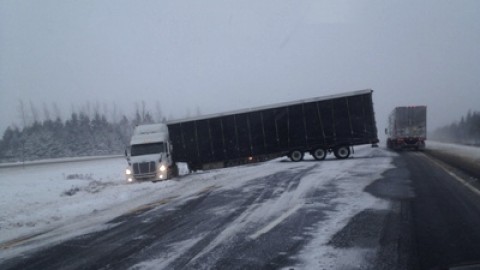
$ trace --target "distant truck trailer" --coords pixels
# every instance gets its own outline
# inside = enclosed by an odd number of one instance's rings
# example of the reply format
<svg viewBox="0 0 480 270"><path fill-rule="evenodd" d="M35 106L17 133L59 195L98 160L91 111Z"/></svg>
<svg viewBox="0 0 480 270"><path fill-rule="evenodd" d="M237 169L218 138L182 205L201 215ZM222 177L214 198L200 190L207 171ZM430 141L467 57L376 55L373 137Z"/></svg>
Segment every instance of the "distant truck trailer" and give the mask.
<svg viewBox="0 0 480 270"><path fill-rule="evenodd" d="M425 142L427 138L426 133L426 123L427 125L426 114L427 110L426 106L405 106L401 107L396 107L390 114L388 120L388 126L386 130L387 137L387 147L396 150L406 149L423 150L426 146Z"/></svg>
<svg viewBox="0 0 480 270"><path fill-rule="evenodd" d="M161 124L138 126L132 138L129 148L126 153L129 166L126 177L131 181L141 179L145 176L153 176L157 181L175 176L178 170L175 164L179 162L187 163L190 170L208 169L234 166L250 162L261 161L287 155L294 162L302 161L305 153L309 153L317 160L323 160L328 153L333 153L338 160L350 157L352 146L366 144L377 145L378 139L372 97L373 90L368 89L330 96L314 98L260 107L173 121Z"/></svg>

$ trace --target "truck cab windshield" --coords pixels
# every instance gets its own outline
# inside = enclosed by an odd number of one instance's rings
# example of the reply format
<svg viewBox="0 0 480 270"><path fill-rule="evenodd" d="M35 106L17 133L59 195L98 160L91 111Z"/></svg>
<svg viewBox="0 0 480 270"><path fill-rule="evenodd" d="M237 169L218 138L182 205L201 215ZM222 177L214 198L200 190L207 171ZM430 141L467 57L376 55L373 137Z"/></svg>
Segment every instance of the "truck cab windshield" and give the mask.
<svg viewBox="0 0 480 270"><path fill-rule="evenodd" d="M153 154L157 154L163 152L165 152L165 145L162 141L157 143L142 144L132 145L131 148L131 156L137 156Z"/></svg>

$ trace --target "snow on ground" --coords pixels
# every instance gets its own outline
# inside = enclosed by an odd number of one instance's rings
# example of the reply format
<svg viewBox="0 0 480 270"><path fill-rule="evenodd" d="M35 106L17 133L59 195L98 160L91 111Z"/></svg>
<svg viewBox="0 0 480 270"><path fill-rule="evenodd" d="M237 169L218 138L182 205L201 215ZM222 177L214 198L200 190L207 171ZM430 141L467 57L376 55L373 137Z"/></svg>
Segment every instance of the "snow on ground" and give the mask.
<svg viewBox="0 0 480 270"><path fill-rule="evenodd" d="M202 172L191 175L183 176L177 179L154 183L148 182L129 184L125 181L124 172L126 165L124 158L117 158L68 162L64 160L59 163L26 164L26 166L0 167L0 249L6 249L0 255L0 259L4 256L13 256L16 252L39 246L39 241L30 247L23 247L15 251L9 248L31 236L36 236L36 240L41 240L42 245L90 232L94 230L103 229L100 225L120 215L146 204L170 198L181 197L186 198L210 187L222 188L234 188L242 185L245 181L270 174L277 169L287 169L296 165L295 163L269 163L260 165L246 166Z"/></svg>
<svg viewBox="0 0 480 270"><path fill-rule="evenodd" d="M126 167L126 159L117 157L106 159L68 162L64 160L59 163L46 162L40 165L37 163L24 166L6 167L0 168L0 249L5 249L0 255L0 259L4 257L13 256L18 252L92 231L96 229L102 229L100 225L115 217L140 206L159 199L177 186L179 182L173 181L167 181L155 183L147 182L143 183L127 184L123 173ZM17 249L10 248L33 236L37 236L34 245Z"/></svg>
<svg viewBox="0 0 480 270"><path fill-rule="evenodd" d="M313 162L279 162L279 159L264 163L209 171L181 177L177 179L154 183L150 182L127 184L123 174L126 164L125 160L119 157L101 160L38 164L24 167L0 168L0 248L3 249L0 259L14 256L20 252L106 227L105 223L115 217L147 204L167 200L189 198L207 189L229 189L242 188L249 181L281 171L303 169L312 166ZM237 222L219 235L204 251L208 252L239 230L257 225L255 230L249 235L249 239L255 239L268 232L292 215L301 208L306 207L313 211L321 205L309 205L305 196L309 189L334 184L340 192L338 197L328 199L336 207L328 214L329 218L308 232L314 236L314 240L306 246L298 256L302 268L313 269L324 268L342 261L347 268L350 262L344 258L361 257L371 250L356 250L346 249L340 252L327 244L329 238L346 225L351 217L366 209L384 209L388 207L388 203L363 192L363 188L379 178L382 172L392 167L391 160L395 153L365 146L356 148L355 158L339 161L327 160L303 177L298 186L291 192L285 192L274 200L269 200L262 204L253 205L238 218ZM178 243L179 250L196 242L198 238L184 243ZM25 243L29 236L36 236L30 245L16 245L20 243Z"/></svg>
<svg viewBox="0 0 480 270"><path fill-rule="evenodd" d="M356 247L346 248L336 248L329 244L332 236L346 226L352 217L365 210L384 210L390 208L390 202L377 198L364 191L365 187L377 180L386 169L393 168L392 158L398 154L383 149L364 147L358 147L354 158L340 161L330 158L316 166L311 162L292 163L273 161L258 167L258 169L246 168L236 168L223 170L229 174L220 176L225 182L234 180L244 190L249 188L243 186L252 176L237 178L229 173L238 170L259 173L261 169L267 171L271 174L277 167L288 165L292 171L301 171L312 166L312 170L303 176L295 188L289 188L296 181L287 182L288 186L279 187L278 196L271 196L265 200L255 201L251 204L227 226L222 229L215 238L188 262L194 263L207 255L210 258L222 258L229 245L243 235L247 234L245 241L254 241L263 235L273 230L282 223L295 216L297 211L325 211L327 215L326 219L305 230L304 234L310 236L314 239L305 245L295 257L298 264L286 267L285 269L344 269L361 268L362 264L368 265L366 258L375 254L375 248ZM166 267L165 261L170 261L183 256L185 251L189 249L201 239L194 239L190 241L180 241L174 244L174 253L171 249L164 254L157 254L156 258L136 265L130 269L158 269L159 265ZM309 191L328 188L333 192L322 195L322 202L312 202ZM220 208L215 208L215 212L228 213L229 209ZM250 188L261 188L261 184L248 187ZM222 188L233 188L232 184Z"/></svg>
<svg viewBox="0 0 480 270"><path fill-rule="evenodd" d="M385 210L390 208L390 202L386 200L377 198L364 191L365 188L376 180L382 178L381 174L387 170L394 167L392 160L397 154L384 149L376 148L377 149L362 148L357 155L358 159L349 159L341 162L337 162L333 164L332 168L329 168L330 174L324 177L335 179L335 184L340 191L331 203L335 205L334 209L328 213L328 218L316 225L312 232L313 240L304 247L298 256L300 264L294 267L287 267L287 269L368 269L368 264L365 259L374 255L376 250L372 248L357 247L345 248L336 248L328 244L334 234L347 225L351 218L365 210ZM335 175L335 171L343 173Z"/></svg>
<svg viewBox="0 0 480 270"><path fill-rule="evenodd" d="M446 152L462 157L466 157L471 158L476 161L480 163L480 147L461 145L456 144L444 143L432 141L427 141L426 146L429 149L437 150Z"/></svg>
<svg viewBox="0 0 480 270"><path fill-rule="evenodd" d="M106 209L123 201L126 201L152 191L150 182L143 185L127 185L124 179L123 173L126 166L125 160L121 158L113 158L101 160L54 163L47 163L40 165L29 165L10 168L0 168L0 190L1 194L0 201L0 243L28 234L35 234L52 227L57 226L68 220ZM168 182L153 186L157 188L166 187L174 183Z"/></svg>
<svg viewBox="0 0 480 270"><path fill-rule="evenodd" d="M154 183L150 182L127 184L124 177L126 162L123 158L115 157L96 160L79 160L73 161L63 160L59 163L50 161L11 167L0 166L0 260L33 248L104 228L106 222L120 215L147 204L162 201L188 199L208 189L238 189L252 188L245 185L249 181L287 170L301 170L312 166L313 162L279 162L279 159L264 163L216 170L183 176L177 179ZM331 268L340 265L350 269L374 251L364 248L353 248L339 249L327 244L333 235L344 227L352 217L366 209L385 209L389 207L388 202L374 197L363 191L365 187L381 177L381 173L392 167L391 162L396 153L379 148L357 147L353 158L341 161L326 160L302 177L298 187L289 192L277 191L282 195L250 207L229 227L219 234L203 252L208 252L240 230L253 229L248 237L253 240L268 232L292 216L300 209L315 211L323 205L309 205L305 196L309 189L333 185L339 191L334 198L328 199L328 203L335 206L328 213L328 218L318 224L308 232L313 238L298 255L299 265L294 267L309 269ZM432 149L443 150L480 160L480 149L475 147L429 142L427 146ZM180 254L199 239L178 243L178 249ZM148 268L149 262L144 262L143 267Z"/></svg>

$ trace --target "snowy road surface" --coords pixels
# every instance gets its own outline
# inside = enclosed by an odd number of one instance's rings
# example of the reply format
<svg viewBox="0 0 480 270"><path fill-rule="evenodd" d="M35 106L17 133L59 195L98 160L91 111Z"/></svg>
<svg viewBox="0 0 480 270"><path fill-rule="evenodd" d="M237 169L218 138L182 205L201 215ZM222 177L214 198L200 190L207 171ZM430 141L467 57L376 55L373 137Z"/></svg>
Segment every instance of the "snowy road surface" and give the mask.
<svg viewBox="0 0 480 270"><path fill-rule="evenodd" d="M281 159L259 164L224 169L184 176L177 179L158 183L125 184L122 173L126 162L120 159L45 165L35 167L0 169L2 195L0 221L0 268L5 269L363 269L420 269L460 262L480 256L471 246L480 241L480 229L473 229L478 219L457 216L468 210L470 214L480 214L480 208L468 206L478 204L478 198L474 196L423 153L410 152L400 153L365 146L357 148L353 158L342 160L328 159L319 163L307 158L305 162L294 163ZM468 242L460 242L449 236L449 245L442 245L442 233L454 228L462 239L470 237ZM435 227L439 220L461 220L462 224L448 229ZM431 200L448 202L450 214L442 211ZM448 246L453 243L459 251L452 256ZM434 255L428 252L433 245L436 249ZM432 184L438 186L433 195ZM468 195L472 200L462 200Z"/></svg>
<svg viewBox="0 0 480 270"><path fill-rule="evenodd" d="M341 161L332 159L317 163L311 159L296 164L281 158L262 164L231 168L184 176L174 181L125 185L122 173L126 162L120 159L7 169L1 169L2 191L9 190L2 198L1 226L2 256L3 260L16 256L81 235L55 248L62 250L63 256L47 251L45 260L62 257L56 264L51 261L33 268L68 266L73 269L85 266L95 268L118 264L123 268L146 269L169 268L173 266L192 268L217 265L256 266L267 264L273 267L295 265L309 266L354 265L361 263L358 259L373 251L369 249L346 249L342 253L327 244L328 240L359 212L368 209L380 210L388 208L388 202L366 193L363 189L381 176L382 172L391 167L392 153L379 149L364 147L358 149L353 158ZM87 244L88 249L76 250Z"/></svg>

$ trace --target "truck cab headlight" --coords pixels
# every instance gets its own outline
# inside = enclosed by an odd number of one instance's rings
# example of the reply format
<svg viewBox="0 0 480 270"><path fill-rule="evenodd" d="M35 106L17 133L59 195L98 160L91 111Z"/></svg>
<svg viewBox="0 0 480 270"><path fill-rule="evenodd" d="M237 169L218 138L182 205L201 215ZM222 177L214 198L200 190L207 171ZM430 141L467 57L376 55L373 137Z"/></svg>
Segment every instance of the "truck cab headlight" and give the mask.
<svg viewBox="0 0 480 270"><path fill-rule="evenodd" d="M159 169L161 172L164 172L166 169L165 165L162 164Z"/></svg>
<svg viewBox="0 0 480 270"><path fill-rule="evenodd" d="M128 175L131 175L132 173L132 171L131 170L127 168L125 172L127 176Z"/></svg>

